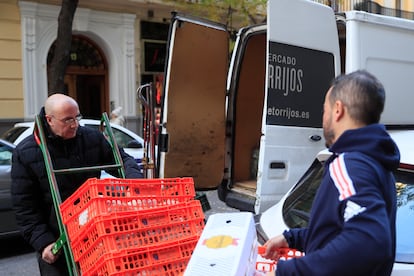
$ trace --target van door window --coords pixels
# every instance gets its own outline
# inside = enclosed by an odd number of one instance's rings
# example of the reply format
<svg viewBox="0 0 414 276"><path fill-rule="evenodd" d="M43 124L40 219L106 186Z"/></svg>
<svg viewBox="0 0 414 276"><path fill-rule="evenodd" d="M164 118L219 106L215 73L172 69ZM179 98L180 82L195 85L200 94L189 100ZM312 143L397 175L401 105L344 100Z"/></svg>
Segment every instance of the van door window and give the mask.
<svg viewBox="0 0 414 276"><path fill-rule="evenodd" d="M271 125L299 126L304 127L322 127L321 107L324 99L325 92L328 90L330 82L335 75L334 60L334 56L330 53L270 41L268 61L268 92L266 124ZM315 65L319 68L324 68L324 70L315 70Z"/></svg>

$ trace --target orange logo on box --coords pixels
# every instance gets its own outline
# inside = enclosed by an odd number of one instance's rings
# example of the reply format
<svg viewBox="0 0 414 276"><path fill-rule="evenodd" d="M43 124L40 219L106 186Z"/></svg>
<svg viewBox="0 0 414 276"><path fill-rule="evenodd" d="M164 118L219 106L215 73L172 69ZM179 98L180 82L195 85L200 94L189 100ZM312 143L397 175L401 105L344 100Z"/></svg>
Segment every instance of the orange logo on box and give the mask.
<svg viewBox="0 0 414 276"><path fill-rule="evenodd" d="M214 236L203 241L203 245L207 246L209 248L217 249L224 248L229 247L227 246L233 245L237 246L238 245L237 241L239 240L227 235L217 235L219 236Z"/></svg>

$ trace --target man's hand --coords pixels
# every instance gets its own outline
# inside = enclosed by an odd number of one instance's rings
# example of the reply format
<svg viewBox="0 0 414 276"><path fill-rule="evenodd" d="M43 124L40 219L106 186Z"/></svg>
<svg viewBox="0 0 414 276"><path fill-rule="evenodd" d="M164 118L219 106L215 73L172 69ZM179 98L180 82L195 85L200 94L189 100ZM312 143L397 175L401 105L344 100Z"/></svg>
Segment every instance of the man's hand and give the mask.
<svg viewBox="0 0 414 276"><path fill-rule="evenodd" d="M289 246L283 234L276 236L269 240L263 246L267 248L266 249L265 253L261 254L262 258L269 259L277 261L279 258L279 254L277 249L281 248L285 248L289 247Z"/></svg>
<svg viewBox="0 0 414 276"><path fill-rule="evenodd" d="M52 253L52 249L55 243L52 243L45 247L42 252L42 259L49 264L53 264L58 258L60 254L59 253L55 255L55 254Z"/></svg>

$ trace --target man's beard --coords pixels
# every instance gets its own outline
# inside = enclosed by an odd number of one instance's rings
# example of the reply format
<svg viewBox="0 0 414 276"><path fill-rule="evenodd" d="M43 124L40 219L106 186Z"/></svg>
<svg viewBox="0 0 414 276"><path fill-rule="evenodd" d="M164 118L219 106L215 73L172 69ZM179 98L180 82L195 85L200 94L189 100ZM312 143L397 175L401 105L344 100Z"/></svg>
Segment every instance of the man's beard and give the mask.
<svg viewBox="0 0 414 276"><path fill-rule="evenodd" d="M332 143L333 138L333 134L332 132L328 134L330 136L327 136L327 134L325 134L325 145L328 149L329 148L332 146L333 142Z"/></svg>
<svg viewBox="0 0 414 276"><path fill-rule="evenodd" d="M327 124L323 126L323 132L325 140L325 145L328 149L329 148L332 146L334 139L335 135L333 130L331 127L332 120L330 119Z"/></svg>

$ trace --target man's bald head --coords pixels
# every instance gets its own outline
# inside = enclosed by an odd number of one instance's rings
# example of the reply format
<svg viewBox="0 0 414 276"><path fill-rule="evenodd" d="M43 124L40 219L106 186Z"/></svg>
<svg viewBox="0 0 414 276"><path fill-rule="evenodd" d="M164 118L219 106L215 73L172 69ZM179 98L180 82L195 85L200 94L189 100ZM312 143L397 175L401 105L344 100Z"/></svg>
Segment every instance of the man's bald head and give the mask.
<svg viewBox="0 0 414 276"><path fill-rule="evenodd" d="M60 137L63 139L69 139L75 137L79 124L78 118L81 116L79 111L79 107L76 101L72 98L66 95L62 94L53 94L46 100L44 105L45 111L45 117L50 129L55 135Z"/></svg>
<svg viewBox="0 0 414 276"><path fill-rule="evenodd" d="M45 113L48 115L53 115L58 112L63 110L68 106L74 106L78 107L78 105L76 101L72 98L66 95L57 93L50 96L46 99L44 107L45 107Z"/></svg>

